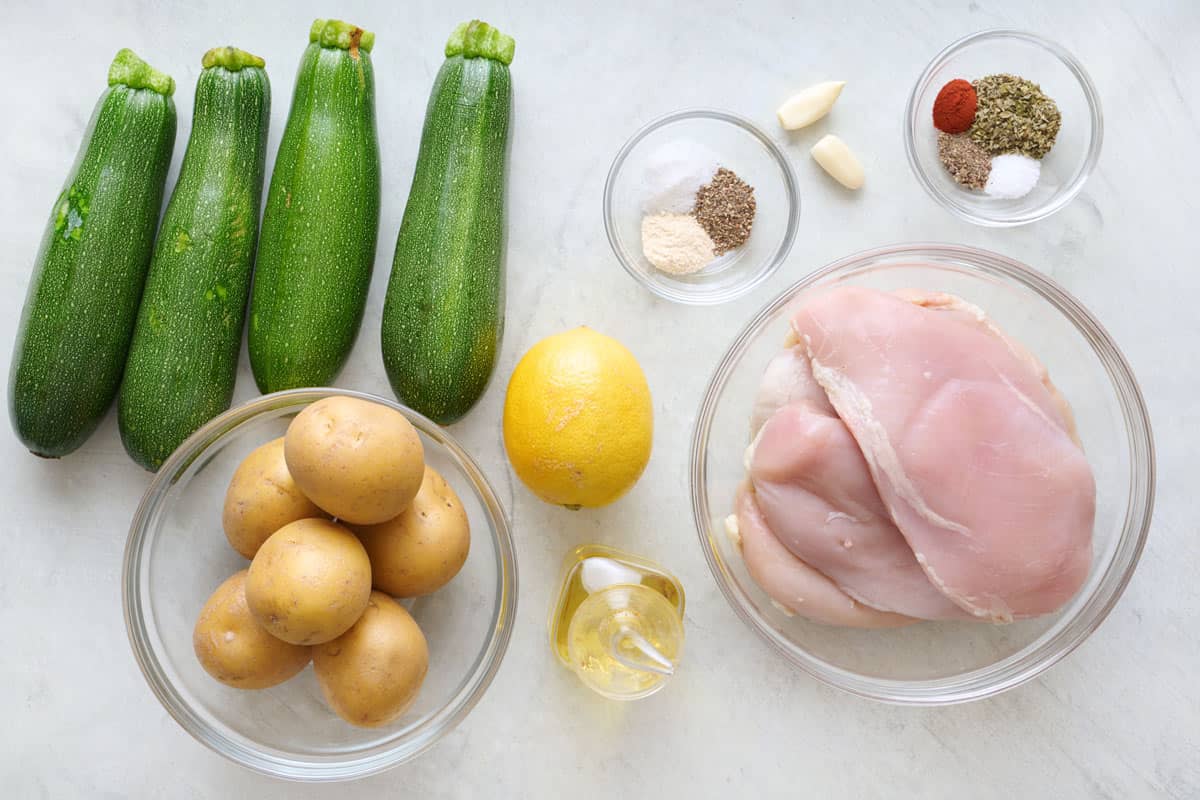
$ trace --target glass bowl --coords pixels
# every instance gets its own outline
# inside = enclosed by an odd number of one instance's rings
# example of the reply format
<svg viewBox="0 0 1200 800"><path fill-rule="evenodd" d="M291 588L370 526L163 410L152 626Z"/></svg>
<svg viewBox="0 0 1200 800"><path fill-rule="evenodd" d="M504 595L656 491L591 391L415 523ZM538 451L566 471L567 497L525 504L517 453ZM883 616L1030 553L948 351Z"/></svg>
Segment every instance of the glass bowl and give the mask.
<svg viewBox="0 0 1200 800"><path fill-rule="evenodd" d="M1122 593L1135 568L1148 533L1153 505L1155 464L1150 424L1140 390L1129 366L1102 326L1073 298L1046 277L1009 258L971 247L914 243L871 250L834 262L791 286L750 320L718 365L702 400L691 445L691 480L693 509L701 545L717 582L738 615L797 667L833 686L861 696L889 702L922 705L949 704L988 697L1034 678L1079 645L1103 620ZM841 283L887 290L914 287L954 293L984 308L1002 329L1026 345L1044 362L1056 384L1074 408L1079 436L1093 466L1097 488L1093 565L1084 587L1068 605L1054 614L1004 625L963 622L924 623L888 630L864 630L825 626L783 614L750 577L724 529L738 483L744 479L743 454L749 441L749 416L753 397L768 361L782 349L792 312L809 292Z"/></svg>
<svg viewBox="0 0 1200 800"><path fill-rule="evenodd" d="M264 774L301 781L343 780L375 773L415 757L453 729L479 701L497 671L510 639L517 595L517 568L509 527L497 497L474 461L453 438L431 421L387 399L350 391L322 388L287 391L265 396L218 416L186 440L158 471L134 516L124 556L123 601L127 630L133 652L153 692L176 721L200 742L233 761ZM228 545L220 524L224 494L235 468L252 449L283 434L291 418L310 403L336 394L385 404L403 413L420 433L427 462L440 472L459 495L470 520L472 539L469 557L458 575L435 594L405 602L429 641L430 669L415 703L397 722L379 729L355 728L344 722L325 705L311 666L286 683L259 692L234 689L217 682L202 669L192 650L192 631L198 613L213 590L231 574L249 564Z"/></svg>
<svg viewBox="0 0 1200 800"><path fill-rule="evenodd" d="M617 153L606 180L603 209L605 228L612 250L626 271L654 294L674 302L696 305L718 304L740 297L762 283L777 270L790 251L798 226L800 202L796 176L785 154L764 132L744 118L723 111L696 109L675 112L655 120L637 131ZM675 140L688 140L710 148L720 157L720 165L731 169L754 188L756 211L751 234L744 245L718 258L703 269L690 275L672 275L658 270L642 255L641 238L644 199L641 180L647 158L663 144Z"/></svg>
<svg viewBox="0 0 1200 800"><path fill-rule="evenodd" d="M1049 216L1069 203L1081 190L1098 159L1103 136L1103 124L1098 94L1082 65L1064 48L1039 36L1023 31L996 29L971 34L949 45L930 62L915 84L905 110L905 145L909 163L919 182L938 203L956 215L978 225L997 227L1023 225ZM1045 93L1057 103L1063 119L1055 144L1042 160L1040 179L1034 189L1020 199L997 199L958 185L939 160L931 110L938 92L950 79L961 78L972 80L1002 72L1018 75L1039 84Z"/></svg>

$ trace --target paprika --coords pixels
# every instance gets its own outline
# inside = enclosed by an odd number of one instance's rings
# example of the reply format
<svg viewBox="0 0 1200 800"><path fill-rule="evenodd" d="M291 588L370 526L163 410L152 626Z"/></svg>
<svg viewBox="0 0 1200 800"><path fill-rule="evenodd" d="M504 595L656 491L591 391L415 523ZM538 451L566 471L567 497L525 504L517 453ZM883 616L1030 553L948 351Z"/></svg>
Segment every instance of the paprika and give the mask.
<svg viewBox="0 0 1200 800"><path fill-rule="evenodd" d="M950 80L939 92L933 106L933 123L936 128L947 133L955 134L964 132L970 128L974 121L978 102L976 90L969 81L962 79Z"/></svg>

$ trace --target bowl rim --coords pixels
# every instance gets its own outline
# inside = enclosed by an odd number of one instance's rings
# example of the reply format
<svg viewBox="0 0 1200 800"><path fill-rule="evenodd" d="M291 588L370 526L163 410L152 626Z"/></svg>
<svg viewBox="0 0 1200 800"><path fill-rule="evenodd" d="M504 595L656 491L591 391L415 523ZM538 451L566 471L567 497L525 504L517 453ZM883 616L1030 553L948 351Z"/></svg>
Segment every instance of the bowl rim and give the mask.
<svg viewBox="0 0 1200 800"><path fill-rule="evenodd" d="M900 705L930 706L954 704L988 698L1036 678L1079 646L1106 618L1123 593L1140 559L1151 526L1156 484L1155 452L1150 419L1141 390L1125 357L1101 324L1070 294L1050 278L1005 255L965 245L917 242L889 245L858 252L832 262L791 284L763 307L738 334L717 365L707 385L693 428L689 467L693 516L702 551L716 582L735 613L793 665L830 686L864 698ZM707 496L707 447L709 431L718 400L734 367L760 331L801 292L835 275L851 276L899 257L916 258L929 262L969 266L997 278L1014 281L1040 294L1076 325L1102 363L1114 387L1125 422L1131 469L1129 502L1117 548L1094 591L1073 617L1050 629L1020 651L990 665L945 678L918 680L902 680L868 677L831 664L788 642L747 602L717 554L715 538L722 533L709 523L713 519Z"/></svg>
<svg viewBox="0 0 1200 800"><path fill-rule="evenodd" d="M455 728L479 702L498 670L510 642L515 619L518 591L517 563L510 524L496 493L477 463L451 434L423 415L386 398L359 391L328 387L313 387L270 393L225 411L198 429L174 451L154 476L133 517L124 552L122 572L122 602L128 640L142 674L164 708L187 733L213 751L250 770L273 777L302 782L346 781L375 774L415 758ZM262 414L284 408L301 407L330 396L351 397L385 405L404 414L419 431L447 449L471 480L494 527L499 571L495 607L489 637L466 680L444 706L401 739L382 748L374 744L366 754L349 758L332 757L298 758L275 749L249 745L240 737L230 737L202 719L168 678L147 632L140 586L147 532L169 489L201 452Z"/></svg>
<svg viewBox="0 0 1200 800"><path fill-rule="evenodd" d="M1079 194L1097 163L1103 142L1104 129L1100 98L1095 86L1083 65L1072 53L1057 43L1031 32L1009 28L992 28L969 34L956 40L941 50L927 65L914 84L904 109L904 136L906 155L911 169L925 191L941 206L960 218L983 227L1013 227L1031 223L1046 218L1063 208ZM1075 179L1044 203L1021 215L1002 219L965 209L935 183L921 164L917 155L918 98L928 87L933 75L952 58L971 45L994 39L1015 39L1042 48L1057 58L1078 81L1088 106L1091 125L1091 135L1082 165Z"/></svg>
<svg viewBox="0 0 1200 800"><path fill-rule="evenodd" d="M696 107L677 110L658 117L638 128L617 152L606 176L603 193L603 221L610 248L620 264L639 284L661 298L681 304L703 306L725 303L743 296L767 280L780 268L792 249L798 231L801 203L798 179L790 160L779 145L749 119L732 112L706 107ZM701 292L654 283L648 280L626 255L618 240L613 206L615 181L630 154L647 136L668 125L692 119L705 119L732 125L758 140L779 169L783 179L787 201L787 222L783 237L776 249L764 262L765 266L745 280L721 292Z"/></svg>

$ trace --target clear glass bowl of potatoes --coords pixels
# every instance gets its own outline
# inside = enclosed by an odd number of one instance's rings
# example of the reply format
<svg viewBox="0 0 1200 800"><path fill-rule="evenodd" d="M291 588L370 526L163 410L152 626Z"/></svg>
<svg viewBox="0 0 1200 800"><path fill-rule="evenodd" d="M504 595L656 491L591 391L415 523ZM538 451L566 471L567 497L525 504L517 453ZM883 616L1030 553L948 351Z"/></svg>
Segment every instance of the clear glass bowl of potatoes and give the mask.
<svg viewBox="0 0 1200 800"><path fill-rule="evenodd" d="M122 586L126 627L135 658L155 695L175 720L197 740L236 763L268 775L301 781L339 781L373 774L416 757L453 729L481 699L501 663L511 634L517 595L517 568L509 525L495 492L469 454L443 429L420 415L389 400L343 389L297 389L264 396L218 416L191 436L157 472L133 519L125 553ZM311 663L292 678L266 689L237 689L217 681L201 665L192 644L199 613L219 585L251 564L227 541L222 522L224 500L235 470L253 450L284 435L292 419L309 405L330 397L357 398L403 413L420 437L426 465L441 475L457 495L470 526L470 550L459 572L435 593L398 601L418 624L428 645L428 669L414 700L396 720L377 728L348 725L326 703Z"/></svg>

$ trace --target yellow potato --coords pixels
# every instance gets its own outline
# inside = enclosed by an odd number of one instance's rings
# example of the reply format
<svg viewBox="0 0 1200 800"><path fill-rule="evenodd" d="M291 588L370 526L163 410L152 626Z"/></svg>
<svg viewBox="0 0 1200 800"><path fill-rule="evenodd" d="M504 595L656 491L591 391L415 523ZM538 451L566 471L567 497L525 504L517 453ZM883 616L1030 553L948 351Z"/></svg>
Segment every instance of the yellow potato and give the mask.
<svg viewBox="0 0 1200 800"><path fill-rule="evenodd" d="M366 607L371 591L371 571L367 553L357 538L347 528L325 519L304 519L284 526L264 542L250 565L246 582L246 600L256 620L270 633L287 642L304 645L318 644L338 637L353 625Z"/></svg>
<svg viewBox="0 0 1200 800"><path fill-rule="evenodd" d="M451 580L464 564L469 552L470 534L468 518L458 497L442 476L427 465L421 487L409 508L393 519L374 526L351 526L366 549L371 562L373 587L393 596L413 597L433 592Z"/></svg>
<svg viewBox="0 0 1200 800"><path fill-rule="evenodd" d="M284 438L280 437L252 451L236 469L226 494L222 519L224 531L232 547L247 559L252 559L263 542L276 531L289 523L300 519L327 516L320 508L301 492L288 471L284 457Z"/></svg>
<svg viewBox="0 0 1200 800"><path fill-rule="evenodd" d="M419 489L423 474L423 448L417 432L401 413L380 404L349 397L329 397L314 403L302 411L290 424L285 437L285 456L288 468L301 490L321 508L340 520L362 525L377 524L397 516L409 505Z"/></svg>
<svg viewBox="0 0 1200 800"><path fill-rule="evenodd" d="M417 695L428 669L428 647L422 631L407 610L383 593L372 591L367 609L360 619L342 636L313 648L314 671L328 704L343 720L360 727L378 727L394 721L409 707Z"/></svg>
<svg viewBox="0 0 1200 800"><path fill-rule="evenodd" d="M193 646L200 664L210 675L226 685L243 689L262 689L284 682L304 669L311 657L311 648L287 643L271 635L256 622L247 605L245 594L247 570L243 569L223 582L210 597L201 611L193 632Z"/></svg>

